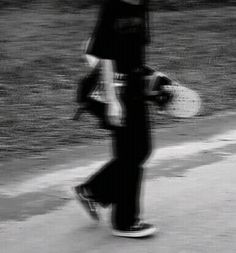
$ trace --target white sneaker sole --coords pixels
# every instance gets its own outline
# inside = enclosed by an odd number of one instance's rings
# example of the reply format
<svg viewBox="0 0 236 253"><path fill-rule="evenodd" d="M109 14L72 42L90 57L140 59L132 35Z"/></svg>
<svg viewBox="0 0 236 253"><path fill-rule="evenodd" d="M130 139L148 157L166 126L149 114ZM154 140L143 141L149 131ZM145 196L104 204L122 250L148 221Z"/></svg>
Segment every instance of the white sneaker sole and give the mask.
<svg viewBox="0 0 236 253"><path fill-rule="evenodd" d="M134 232L127 232L113 229L112 231L112 235L120 237L135 238L139 238L151 236L157 233L158 231L159 230L155 227L151 227L151 228L146 229L142 231Z"/></svg>

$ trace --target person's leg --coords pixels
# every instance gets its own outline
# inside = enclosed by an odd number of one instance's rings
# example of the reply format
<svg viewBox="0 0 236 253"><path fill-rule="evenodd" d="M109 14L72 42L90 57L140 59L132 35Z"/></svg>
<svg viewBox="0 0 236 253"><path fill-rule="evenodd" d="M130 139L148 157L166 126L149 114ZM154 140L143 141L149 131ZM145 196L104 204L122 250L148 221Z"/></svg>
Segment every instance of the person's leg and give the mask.
<svg viewBox="0 0 236 253"><path fill-rule="evenodd" d="M127 116L126 127L113 127L112 135L113 141L113 160L107 164L85 182L83 186L86 190L90 198L99 203L105 206L120 201L120 192L122 191L121 187L130 183L131 176L133 179L131 183L134 184L138 183L139 174L141 170L137 164L141 163L137 160L142 160L143 152L146 152L147 148L145 143L148 139L144 133L144 131L147 127L145 117L144 104L142 100L137 105L127 100L127 88L124 87L119 90L119 96L125 105ZM139 187L134 186L130 186L131 189L136 189ZM128 192L133 196L132 190ZM126 175L130 171L132 175ZM136 146L136 138L138 142ZM133 152L134 148L137 152ZM130 157L134 155L138 157ZM130 168L128 171L126 167ZM126 179L128 183L125 183Z"/></svg>
<svg viewBox="0 0 236 253"><path fill-rule="evenodd" d="M148 124L146 107L143 99L138 99L136 100L126 101L126 108L127 118L126 127L116 128L113 132L114 159L93 176L86 182L83 185L94 200L99 203L105 206L113 203L112 218L112 224L114 228L118 228L120 229L131 226L139 219L139 198L142 176L142 164L148 156L150 151L150 147L149 124Z"/></svg>
<svg viewBox="0 0 236 253"><path fill-rule="evenodd" d="M120 182L118 178L120 178L120 168L121 166L120 161L120 157L125 153L124 145L118 140L122 140L120 137L120 128L115 128L114 126L112 133L113 155L113 159L105 165L93 175L84 183L82 185L86 190L89 197L95 201L103 206L108 206L108 205L116 202L117 197L117 192L119 192L119 188Z"/></svg>
<svg viewBox="0 0 236 253"><path fill-rule="evenodd" d="M79 185L74 188L75 194L76 199L82 204L87 211L91 218L95 220L99 220L98 204L103 207L108 207L111 203L115 203L118 188L118 184L119 184L117 179L119 174L119 163L116 158L101 168L99 171L92 176L84 183Z"/></svg>
<svg viewBox="0 0 236 253"><path fill-rule="evenodd" d="M117 181L117 176L116 178L117 171L119 168L118 161L115 159L108 163L96 173L87 180L83 185L92 199L93 199L98 203L104 206L106 206L114 202L115 196L115 192Z"/></svg>
<svg viewBox="0 0 236 253"><path fill-rule="evenodd" d="M113 206L112 217L112 223L114 228L120 229L124 229L135 224L139 219L140 192L143 170L142 165L148 156L150 151L150 144L149 127L147 117L146 107L142 99L139 100L128 102L127 111L127 127L121 130L117 134L117 145L120 150L118 153L119 154L120 164L119 173L117 177L118 184L117 197L116 202Z"/></svg>

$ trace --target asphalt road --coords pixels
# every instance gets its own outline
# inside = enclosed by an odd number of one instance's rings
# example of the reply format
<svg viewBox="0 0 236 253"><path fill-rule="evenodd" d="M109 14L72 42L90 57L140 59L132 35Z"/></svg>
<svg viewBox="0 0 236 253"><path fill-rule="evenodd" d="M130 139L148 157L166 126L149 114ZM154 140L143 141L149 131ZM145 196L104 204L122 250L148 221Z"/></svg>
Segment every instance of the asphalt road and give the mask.
<svg viewBox="0 0 236 253"><path fill-rule="evenodd" d="M160 230L158 234L151 238L139 240L133 239L124 239L113 237L110 232L109 209L101 209L102 221L98 224L94 224L72 197L71 186L81 181L99 167L108 158L107 151L109 147L108 143L67 150L63 150L45 155L44 164L41 159L35 163L30 159L22 161L13 161L7 164L11 173L9 177L3 163L0 167L1 176L0 187L0 253L36 253L40 252L49 253L78 253L82 252L89 253L101 252L126 253L136 252L187 253L204 252L209 253L225 253L236 252L236 221L235 217L236 207L236 114L231 114L179 124L172 128L155 130L153 134L154 146L153 154L147 162L146 167L145 181L142 190L142 211L144 218L156 224ZM32 166L39 166L41 164L41 170L33 171Z"/></svg>

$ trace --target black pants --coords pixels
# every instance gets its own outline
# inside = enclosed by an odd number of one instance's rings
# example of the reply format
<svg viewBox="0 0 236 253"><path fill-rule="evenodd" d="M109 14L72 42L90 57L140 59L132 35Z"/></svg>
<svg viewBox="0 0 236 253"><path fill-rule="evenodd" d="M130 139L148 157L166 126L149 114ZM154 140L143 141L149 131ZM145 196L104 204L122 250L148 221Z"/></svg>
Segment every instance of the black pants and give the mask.
<svg viewBox="0 0 236 253"><path fill-rule="evenodd" d="M106 206L112 204L112 222L113 226L120 229L128 227L134 224L139 219L139 204L141 183L143 171L142 166L150 152L150 141L148 115L146 105L143 96L143 86L140 80L136 81L132 80L128 87L122 87L121 96L120 96L125 106L126 116L126 122L125 127L118 127L113 130L113 146L114 158L97 173L88 180L85 185L89 189L96 201Z"/></svg>

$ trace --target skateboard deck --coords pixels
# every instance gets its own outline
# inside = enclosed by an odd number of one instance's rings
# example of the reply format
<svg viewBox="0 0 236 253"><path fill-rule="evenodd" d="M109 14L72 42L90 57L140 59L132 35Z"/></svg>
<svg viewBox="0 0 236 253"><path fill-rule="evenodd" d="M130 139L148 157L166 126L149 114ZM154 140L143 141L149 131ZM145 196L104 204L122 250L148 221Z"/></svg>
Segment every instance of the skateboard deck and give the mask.
<svg viewBox="0 0 236 253"><path fill-rule="evenodd" d="M183 118L188 118L196 116L201 111L201 99L198 93L192 89L189 88L182 85L165 74L156 70L149 66L142 66L140 70L145 80L145 90L146 100L154 102L157 108L157 113L165 114L172 117ZM99 59L91 55L86 55L86 60L91 68L91 73L86 76L83 80L78 83L77 98L77 102L80 104L82 102L89 111L96 116L104 121L105 95L104 87L101 81L99 72L100 70ZM73 119L78 120L81 114L82 110L78 109ZM114 86L121 86L120 80L114 80Z"/></svg>

